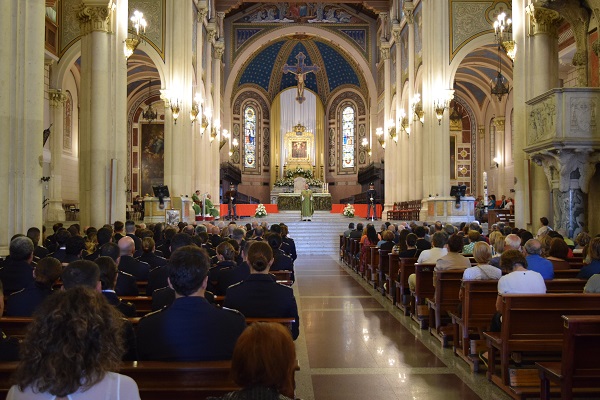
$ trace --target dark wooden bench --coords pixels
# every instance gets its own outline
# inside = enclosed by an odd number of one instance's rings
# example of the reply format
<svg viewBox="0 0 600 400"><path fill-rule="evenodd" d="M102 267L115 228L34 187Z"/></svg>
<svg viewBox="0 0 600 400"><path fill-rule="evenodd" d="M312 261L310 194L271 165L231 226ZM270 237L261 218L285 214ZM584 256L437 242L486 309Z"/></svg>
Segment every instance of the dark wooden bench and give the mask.
<svg viewBox="0 0 600 400"><path fill-rule="evenodd" d="M341 262L344 258L345 248L345 238L344 234L339 234L339 259Z"/></svg>
<svg viewBox="0 0 600 400"><path fill-rule="evenodd" d="M141 400L162 400L168 398L182 400L198 400L213 396L220 397L229 392L240 389L231 379L231 361L189 362L166 362L144 361L142 362L123 362L119 372L132 378L138 384ZM5 362L0 364L0 397L5 398L11 386L11 376L17 366L17 362ZM285 393L286 396L294 397L294 393ZM296 370L300 370L297 365Z"/></svg>
<svg viewBox="0 0 600 400"><path fill-rule="evenodd" d="M475 281L463 281L463 297L460 315L452 310L448 313L452 320L453 328L453 348L454 354L460 357L470 366L472 371L475 372L479 371L480 360L478 356L477 344L482 342L483 332L488 330L490 325L491 320L495 312L495 304L498 292L497 286L498 280L475 280Z"/></svg>
<svg viewBox="0 0 600 400"><path fill-rule="evenodd" d="M384 287L384 283L386 283L386 277L389 272L389 258L390 250L386 250L378 249L379 257L377 271L377 281L375 285L374 283L374 288L378 290L382 295L386 295L386 290Z"/></svg>
<svg viewBox="0 0 600 400"><path fill-rule="evenodd" d="M275 276L276 280L281 281L291 281L292 271L290 270L277 270L275 271L269 271L270 274Z"/></svg>
<svg viewBox="0 0 600 400"><path fill-rule="evenodd" d="M502 332L484 332L488 349L488 370L487 377L499 387L516 399L522 399L540 396L540 384L536 370L524 368L511 370L511 352L522 352L522 358L533 362L550 358L560 359L563 343L563 326L562 315L600 315L600 294L560 294L526 295L502 295Z"/></svg>
<svg viewBox="0 0 600 400"><path fill-rule="evenodd" d="M410 315L410 305L411 295L408 283L408 277L415 272L415 265L418 259L414 258L399 258L399 270L398 277L395 283L396 293L396 301L395 305L403 312L405 316Z"/></svg>
<svg viewBox="0 0 600 400"><path fill-rule="evenodd" d="M388 255L388 272L385 274L384 279L387 284L387 289L385 295L392 303L394 306L396 301L396 280L398 275L399 267L399 255L391 252Z"/></svg>
<svg viewBox="0 0 600 400"><path fill-rule="evenodd" d="M427 299L427 303L429 310L429 322L428 322L430 334L438 339L443 347L447 347L449 340L453 340L453 331L451 323L451 319L448 313L457 311L459 303L459 295L464 269L455 269L457 270L434 271L435 292L432 298Z"/></svg>
<svg viewBox="0 0 600 400"><path fill-rule="evenodd" d="M366 251L365 259L363 261L363 265L361 269L365 272L364 276L368 283L375 288L377 284L377 275L378 277L377 269L379 265L379 249L374 245L368 245Z"/></svg>
<svg viewBox="0 0 600 400"><path fill-rule="evenodd" d="M359 272L360 251L361 245L359 239L352 238L351 241L351 262L350 266L355 272Z"/></svg>
<svg viewBox="0 0 600 400"><path fill-rule="evenodd" d="M152 311L152 296L120 296L121 301L129 302L135 305L136 309L137 316L142 316Z"/></svg>
<svg viewBox="0 0 600 400"><path fill-rule="evenodd" d="M411 318L418 324L421 329L428 329L429 314L429 310L425 300L434 296L435 289L433 283L433 276L435 264L415 264L415 270L416 280L414 292L412 292L413 302L413 306L411 309Z"/></svg>
<svg viewBox="0 0 600 400"><path fill-rule="evenodd" d="M32 321L32 317L5 317L0 318L0 326L5 334L8 336L12 336L20 338L24 337L29 326ZM132 318L127 318L135 327L139 321L140 317L136 317Z"/></svg>
<svg viewBox="0 0 600 400"><path fill-rule="evenodd" d="M581 396L582 392L600 397L600 316L570 316L563 316L563 346L561 362L541 362L536 364L539 370L541 385L541 400L549 400L551 392L550 382L558 385L562 399L572 399L574 393Z"/></svg>

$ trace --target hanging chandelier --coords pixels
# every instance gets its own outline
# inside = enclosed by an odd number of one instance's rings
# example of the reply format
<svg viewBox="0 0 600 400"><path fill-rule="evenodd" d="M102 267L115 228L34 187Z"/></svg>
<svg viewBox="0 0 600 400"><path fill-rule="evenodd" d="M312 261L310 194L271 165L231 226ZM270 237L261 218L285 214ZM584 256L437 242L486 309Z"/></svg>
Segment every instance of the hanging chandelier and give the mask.
<svg viewBox="0 0 600 400"><path fill-rule="evenodd" d="M498 101L501 101L504 95L508 94L510 91L510 87L507 78L502 74L501 69L502 62L501 57L501 46L499 45L497 46L498 52L498 71L496 77L491 80L490 84L491 90L491 94L496 96L498 99Z"/></svg>
<svg viewBox="0 0 600 400"><path fill-rule="evenodd" d="M145 111L142 112L142 118L145 119L151 125L152 121L156 120L158 114L157 113L152 107L152 106L151 102L148 107ZM152 82L153 81L149 80L148 91L148 101L150 101L151 88Z"/></svg>

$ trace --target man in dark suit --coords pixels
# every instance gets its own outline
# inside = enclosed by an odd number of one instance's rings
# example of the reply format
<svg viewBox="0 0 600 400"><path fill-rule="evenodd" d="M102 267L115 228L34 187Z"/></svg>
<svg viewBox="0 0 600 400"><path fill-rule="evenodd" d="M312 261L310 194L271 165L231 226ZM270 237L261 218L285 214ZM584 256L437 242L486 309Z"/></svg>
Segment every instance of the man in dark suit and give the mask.
<svg viewBox="0 0 600 400"><path fill-rule="evenodd" d="M12 337L8 337L0 328L0 361L17 361L19 358L19 339ZM0 282L0 315L2 315L4 311L4 302L3 287L1 279Z"/></svg>
<svg viewBox="0 0 600 400"><path fill-rule="evenodd" d="M39 245L41 233L37 227L30 227L27 232L27 236L31 239L34 244L34 256L40 259L44 258L49 254L49 250L44 247Z"/></svg>
<svg viewBox="0 0 600 400"><path fill-rule="evenodd" d="M299 336L299 318L297 305L292 288L277 283L271 274L269 274L269 267L273 262L273 258L271 261L266 264L262 262L256 262L250 266L251 270L250 276L245 280L231 286L227 289L225 300L224 307L233 308L243 313L247 317L258 317L273 318L294 317L295 321L292 325L292 335L294 340Z"/></svg>
<svg viewBox="0 0 600 400"><path fill-rule="evenodd" d="M168 262L166 265L152 269L148 275L148 284L146 289L146 293L149 297L153 295L153 291L168 286ZM169 253L173 252L181 247L187 246L192 244L192 238L188 235L184 233L175 234L170 241Z"/></svg>
<svg viewBox="0 0 600 400"><path fill-rule="evenodd" d="M94 262L98 265L100 272L100 278L102 293L111 305L115 307L126 317L136 317L136 309L135 305L129 302L124 302L119 298L114 289L117 279L118 269L116 263L109 257L98 257Z"/></svg>
<svg viewBox="0 0 600 400"><path fill-rule="evenodd" d="M139 290L136 279L133 275L125 272L120 272L117 277L117 282L115 286L115 291L118 296L139 296ZM103 245L100 250L100 256L107 256L113 259L118 267L120 260L120 250L117 244L112 242L110 242Z"/></svg>
<svg viewBox="0 0 600 400"><path fill-rule="evenodd" d="M139 355L139 360L173 361L199 361L230 360L236 341L246 326L244 316L235 311L218 308L210 304L204 297L208 280L209 259L207 253L196 246L185 246L172 253L169 263L169 285L175 290L176 298L172 306L147 315L140 320L137 331Z"/></svg>
<svg viewBox="0 0 600 400"><path fill-rule="evenodd" d="M367 191L367 201L368 205L367 214L367 219L371 218L371 215L373 220L377 220L376 207L377 197L377 193L374 187L374 183L370 183L369 188Z"/></svg>
<svg viewBox="0 0 600 400"><path fill-rule="evenodd" d="M47 237L44 241L44 245L48 250L50 253L54 252L57 248L56 238L55 236L58 231L63 227L63 223L57 223L53 225L53 234Z"/></svg>
<svg viewBox="0 0 600 400"><path fill-rule="evenodd" d="M120 260L118 265L119 271L127 272L135 277L137 281L144 281L148 279L150 268L149 264L135 259L133 256L135 252L135 242L131 237L125 236L119 240L118 244L120 251Z"/></svg>
<svg viewBox="0 0 600 400"><path fill-rule="evenodd" d="M64 262L66 258L66 244L67 240L72 236L65 228L60 228L54 236L56 243L56 250L52 253L50 255L55 258L62 262Z"/></svg>
<svg viewBox="0 0 600 400"><path fill-rule="evenodd" d="M224 193L223 199L223 203L226 203L228 206L228 214L227 218L232 220L232 218L237 220L238 218L236 210L237 200L237 196L238 194L235 188L233 183L230 183L229 190Z"/></svg>
<svg viewBox="0 0 600 400"><path fill-rule="evenodd" d="M113 233L112 228L106 227L101 227L97 232L96 239L97 237L97 245L96 250L92 253L86 256L85 259L88 260L93 261L100 256L100 250L103 245L110 242L112 239Z"/></svg>
<svg viewBox="0 0 600 400"><path fill-rule="evenodd" d="M349 237L351 238L360 239L362 236L363 228L363 224L361 223L357 223L356 228L356 229L350 232Z"/></svg>
<svg viewBox="0 0 600 400"><path fill-rule="evenodd" d="M32 240L25 236L21 235L12 239L9 246L9 255L4 261L0 270L0 279L4 285L4 294L7 296L28 286L34 281L33 274L33 268L32 266L34 246Z"/></svg>
<svg viewBox="0 0 600 400"><path fill-rule="evenodd" d="M167 260L163 257L156 255L155 251L155 243L153 237L145 237L142 241L142 255L136 259L138 260L150 264L151 271L156 268L163 266L167 264Z"/></svg>
<svg viewBox="0 0 600 400"><path fill-rule="evenodd" d="M81 236L74 235L68 238L65 244L65 257L61 260L64 267L71 262L82 259L82 254L86 248L85 239Z"/></svg>
<svg viewBox="0 0 600 400"><path fill-rule="evenodd" d="M248 250L253 241L244 241L244 247L240 249L242 261L234 267L221 270L218 274L217 281L217 285L215 290L215 294L220 294L225 295L228 287L234 284L242 281L248 278L251 273L247 258Z"/></svg>
<svg viewBox="0 0 600 400"><path fill-rule="evenodd" d="M135 251L133 256L136 258L141 256L142 254L142 243L141 239L137 236L135 234L136 229L135 222L131 220L129 220L125 222L125 228L126 236L127 236L133 239L135 244Z"/></svg>
<svg viewBox="0 0 600 400"><path fill-rule="evenodd" d="M169 259L171 253L170 249L171 243L171 241L176 234L177 234L177 230L171 227L164 230L163 235L164 239L162 244L161 245L157 247L157 250L161 251L163 255L166 259Z"/></svg>
<svg viewBox="0 0 600 400"><path fill-rule="evenodd" d="M121 221L115 221L113 225L114 234L113 241L116 243L118 243L120 239L124 237L125 236L124 231L124 223Z"/></svg>
<svg viewBox="0 0 600 400"><path fill-rule="evenodd" d="M286 270L292 272L291 277L292 282L295 280L294 273L294 267L293 260L286 254L280 249L281 245L281 237L276 234L269 234L266 239L273 252L274 261L270 267L270 271L279 271Z"/></svg>
<svg viewBox="0 0 600 400"><path fill-rule="evenodd" d="M61 262L52 257L47 257L40 260L36 266L33 275L35 280L23 289L8 296L6 300L6 315L10 316L31 317L36 308L45 298L53 293L53 286L61 275L62 267Z"/></svg>

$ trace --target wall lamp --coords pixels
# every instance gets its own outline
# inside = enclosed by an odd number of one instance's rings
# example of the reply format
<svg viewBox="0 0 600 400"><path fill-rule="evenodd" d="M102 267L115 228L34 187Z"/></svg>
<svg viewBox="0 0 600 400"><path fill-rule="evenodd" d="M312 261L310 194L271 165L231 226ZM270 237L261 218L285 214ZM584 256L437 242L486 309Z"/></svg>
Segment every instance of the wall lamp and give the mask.
<svg viewBox="0 0 600 400"><path fill-rule="evenodd" d="M411 99L412 109L413 113L415 117L415 120L419 120L423 126L424 122L424 117L425 113L422 106L421 97L419 93L415 93L412 100Z"/></svg>
<svg viewBox="0 0 600 400"><path fill-rule="evenodd" d="M369 145L369 142L367 138L363 138L361 144L362 146L370 157L372 155L372 151Z"/></svg>
<svg viewBox="0 0 600 400"><path fill-rule="evenodd" d="M408 136L410 136L411 128L409 119L404 110L405 109L401 109L400 111L400 115L399 124L401 128L407 135ZM395 138L396 143L397 142L398 138Z"/></svg>
<svg viewBox="0 0 600 400"><path fill-rule="evenodd" d="M380 127L379 126L376 130L376 134L375 132L378 141L382 148L385 149L386 147L385 139L383 135L383 129Z"/></svg>
<svg viewBox="0 0 600 400"><path fill-rule="evenodd" d="M433 104L437 119L440 126L442 121L445 110L449 108L450 101L453 99L454 94L454 90L446 89L444 95L440 96L436 99L435 99Z"/></svg>
<svg viewBox="0 0 600 400"><path fill-rule="evenodd" d="M130 19L132 23L133 28L132 37L125 38L124 45L124 54L127 60L130 57L138 46L143 40L143 35L145 32L147 25L147 23L142 13L136 10L135 10L132 17Z"/></svg>
<svg viewBox="0 0 600 400"><path fill-rule="evenodd" d="M219 120L215 120L212 127L210 135L210 141L211 145L212 143L218 136L220 129L220 122Z"/></svg>
<svg viewBox="0 0 600 400"><path fill-rule="evenodd" d="M197 93L192 101L192 106L190 110L190 118L193 125L196 120L201 111L201 105L203 101L202 97Z"/></svg>
<svg viewBox="0 0 600 400"><path fill-rule="evenodd" d="M171 112L172 110L172 115L174 122L175 126L181 109L180 108L180 103L178 99L172 99L170 102Z"/></svg>
<svg viewBox="0 0 600 400"><path fill-rule="evenodd" d="M396 130L396 125L393 119L390 119L388 122L388 133L391 139L395 141L397 144L398 138Z"/></svg>
<svg viewBox="0 0 600 400"><path fill-rule="evenodd" d="M500 161L500 157L496 156L493 160L496 168L499 168L499 164L501 160Z"/></svg>
<svg viewBox="0 0 600 400"><path fill-rule="evenodd" d="M232 157L235 151L239 145L238 139L237 138L233 138L232 143L231 141L232 146L230 150L229 151L229 156Z"/></svg>

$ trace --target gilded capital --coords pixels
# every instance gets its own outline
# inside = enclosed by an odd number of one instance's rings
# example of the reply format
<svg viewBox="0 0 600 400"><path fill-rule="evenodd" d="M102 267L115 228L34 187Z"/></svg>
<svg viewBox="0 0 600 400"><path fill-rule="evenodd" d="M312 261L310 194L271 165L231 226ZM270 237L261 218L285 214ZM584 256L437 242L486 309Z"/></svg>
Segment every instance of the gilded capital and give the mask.
<svg viewBox="0 0 600 400"><path fill-rule="evenodd" d="M207 25L207 36L208 42L213 42L216 38L217 34L217 30L216 23L211 18L211 20Z"/></svg>
<svg viewBox="0 0 600 400"><path fill-rule="evenodd" d="M485 137L485 126L483 125L479 125L477 129L478 135L480 139L484 139Z"/></svg>
<svg viewBox="0 0 600 400"><path fill-rule="evenodd" d="M49 103L51 107L58 107L63 103L66 101L67 97L66 95L62 93L60 89L52 89L48 90L49 99Z"/></svg>
<svg viewBox="0 0 600 400"><path fill-rule="evenodd" d="M557 37L558 23L561 19L560 13L550 9L538 6L534 3L527 6L526 10L529 16L532 29L531 35L544 34L548 34Z"/></svg>
<svg viewBox="0 0 600 400"><path fill-rule="evenodd" d="M494 120L494 124L498 132L499 131L504 131L505 127L505 117L501 116L503 117L495 117Z"/></svg>
<svg viewBox="0 0 600 400"><path fill-rule="evenodd" d="M221 60L225 50L225 47L224 40L220 39L215 42L214 47L214 53L213 58L216 59Z"/></svg>
<svg viewBox="0 0 600 400"><path fill-rule="evenodd" d="M394 40L395 43L400 43L401 34L401 30L400 29L399 24L394 24L394 26L392 32L392 33Z"/></svg>
<svg viewBox="0 0 600 400"><path fill-rule="evenodd" d="M81 3L78 8L76 13L78 21L79 21L81 34L84 35L94 31L110 32L110 19L111 9L108 5L104 6L90 6L84 3Z"/></svg>
<svg viewBox="0 0 600 400"><path fill-rule="evenodd" d="M208 9L206 8L200 8L198 11L197 18L197 22L202 23L203 23L208 13Z"/></svg>
<svg viewBox="0 0 600 400"><path fill-rule="evenodd" d="M382 42L380 48L381 60L386 60L390 59L390 46L389 42Z"/></svg>

